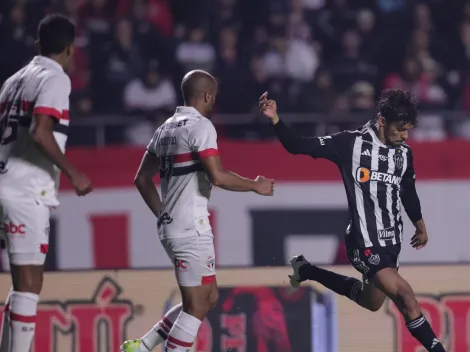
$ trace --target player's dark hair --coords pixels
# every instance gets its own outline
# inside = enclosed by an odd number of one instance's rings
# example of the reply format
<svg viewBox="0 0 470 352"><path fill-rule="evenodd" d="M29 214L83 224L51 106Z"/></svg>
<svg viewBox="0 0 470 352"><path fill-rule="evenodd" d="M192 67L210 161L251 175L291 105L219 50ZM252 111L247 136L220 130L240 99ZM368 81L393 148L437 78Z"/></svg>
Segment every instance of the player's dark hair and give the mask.
<svg viewBox="0 0 470 352"><path fill-rule="evenodd" d="M75 25L65 16L58 14L52 14L47 16L39 23L38 30L38 37L40 52L41 55L56 55L62 53L68 46L72 45L75 39Z"/></svg>
<svg viewBox="0 0 470 352"><path fill-rule="evenodd" d="M379 116L380 115L388 122L392 122L409 123L415 126L417 125L418 107L418 98L407 91L404 91L400 89L387 89L382 94L379 99L377 106Z"/></svg>

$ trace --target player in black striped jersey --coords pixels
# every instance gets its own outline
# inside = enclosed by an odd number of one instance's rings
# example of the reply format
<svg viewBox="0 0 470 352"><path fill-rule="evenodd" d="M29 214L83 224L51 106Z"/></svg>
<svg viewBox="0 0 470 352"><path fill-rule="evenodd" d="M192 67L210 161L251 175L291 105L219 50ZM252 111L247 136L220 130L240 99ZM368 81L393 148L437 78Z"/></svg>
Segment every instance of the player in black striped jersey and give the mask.
<svg viewBox="0 0 470 352"><path fill-rule="evenodd" d="M423 315L410 285L398 272L398 261L403 235L403 224L401 216L401 204L417 230L411 240L411 245L417 249L423 248L429 241L415 185L415 176L411 148L405 144L409 130L416 126L418 111L416 98L398 88L384 91L377 104L377 112L375 118L356 131L344 131L328 136L303 138L298 136L278 118L276 102L268 99L267 92L260 97L260 111L273 122L275 132L285 149L292 154L303 154L332 161L337 165L341 173L347 194L350 216L350 223L346 231L346 246L350 262L363 276L364 282L351 277L346 277L310 264L301 254L290 261L294 271L290 277L292 286L297 286L304 280L314 280L337 293L347 297L368 310L375 311L380 309L387 296L397 305L404 317L409 331L428 351L441 352L445 350Z"/></svg>

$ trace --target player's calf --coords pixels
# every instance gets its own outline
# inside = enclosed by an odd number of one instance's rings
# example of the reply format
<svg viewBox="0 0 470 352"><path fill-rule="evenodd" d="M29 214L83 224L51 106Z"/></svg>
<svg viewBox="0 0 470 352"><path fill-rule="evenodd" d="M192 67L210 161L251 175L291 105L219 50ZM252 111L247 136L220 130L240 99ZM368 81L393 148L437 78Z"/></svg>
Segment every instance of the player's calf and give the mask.
<svg viewBox="0 0 470 352"><path fill-rule="evenodd" d="M18 254L10 255L11 265L11 270L13 290L10 294L9 299L10 343L10 352L25 352L29 351L34 335L36 320L37 307L39 300L39 295L41 291L43 282L43 265L18 265L13 263L18 263L22 264L24 258L16 258ZM30 258L29 262L34 262L34 258ZM2 335L2 345L4 343Z"/></svg>
<svg viewBox="0 0 470 352"><path fill-rule="evenodd" d="M359 280L355 278L341 275L325 269L316 266L311 264L305 259L303 255L293 257L291 264L293 269L293 273L290 277L291 286L297 287L302 282L308 280L316 281L331 290L350 299L359 305L371 311L376 311L380 309L385 299L385 295L371 285L365 285Z"/></svg>
<svg viewBox="0 0 470 352"><path fill-rule="evenodd" d="M406 325L412 336L422 344L428 351L435 352L445 352L444 348L437 338L429 323L425 318L422 313L413 291L408 282L401 277L395 269L389 268L385 268L374 275L371 279L374 285L386 294L397 306L402 313L405 319Z"/></svg>
<svg viewBox="0 0 470 352"><path fill-rule="evenodd" d="M183 308L172 327L169 333L165 346L165 352L185 352L191 348L196 338L198 330L209 310L216 304L217 295L217 286L215 281L204 285L193 287L180 287L183 303Z"/></svg>

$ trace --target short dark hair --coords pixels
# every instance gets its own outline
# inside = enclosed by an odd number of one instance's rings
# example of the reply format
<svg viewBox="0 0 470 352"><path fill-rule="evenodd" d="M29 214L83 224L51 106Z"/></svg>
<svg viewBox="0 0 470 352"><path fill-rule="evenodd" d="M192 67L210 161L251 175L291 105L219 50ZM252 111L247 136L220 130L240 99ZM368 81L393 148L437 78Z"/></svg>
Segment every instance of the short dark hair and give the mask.
<svg viewBox="0 0 470 352"><path fill-rule="evenodd" d="M382 116L388 122L394 122L409 123L414 126L417 125L418 109L418 98L410 93L410 92L399 89L386 89L381 95L377 105L378 115Z"/></svg>
<svg viewBox="0 0 470 352"><path fill-rule="evenodd" d="M38 38L40 51L41 55L50 55L62 53L68 46L72 45L75 39L75 26L71 21L71 20L64 16L59 14L51 14L42 19L38 27Z"/></svg>

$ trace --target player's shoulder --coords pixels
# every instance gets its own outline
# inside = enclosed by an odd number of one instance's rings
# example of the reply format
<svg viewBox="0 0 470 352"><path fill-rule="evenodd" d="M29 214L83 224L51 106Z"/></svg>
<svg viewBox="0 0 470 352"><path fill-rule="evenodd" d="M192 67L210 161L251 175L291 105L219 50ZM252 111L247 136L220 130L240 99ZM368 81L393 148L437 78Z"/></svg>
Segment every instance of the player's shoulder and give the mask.
<svg viewBox="0 0 470 352"><path fill-rule="evenodd" d="M215 131L215 128L211 120L201 115L195 115L191 120L190 126L189 126L191 131L206 132L211 131Z"/></svg>
<svg viewBox="0 0 470 352"><path fill-rule="evenodd" d="M71 88L71 80L69 76L63 71L53 70L46 70L44 73L44 77L43 77L46 84L51 84L56 85L61 88L64 89L70 90Z"/></svg>
<svg viewBox="0 0 470 352"><path fill-rule="evenodd" d="M331 137L338 140L342 140L346 141L349 140L353 140L357 137L359 137L363 135L363 133L359 130L343 130L329 135L331 136Z"/></svg>

